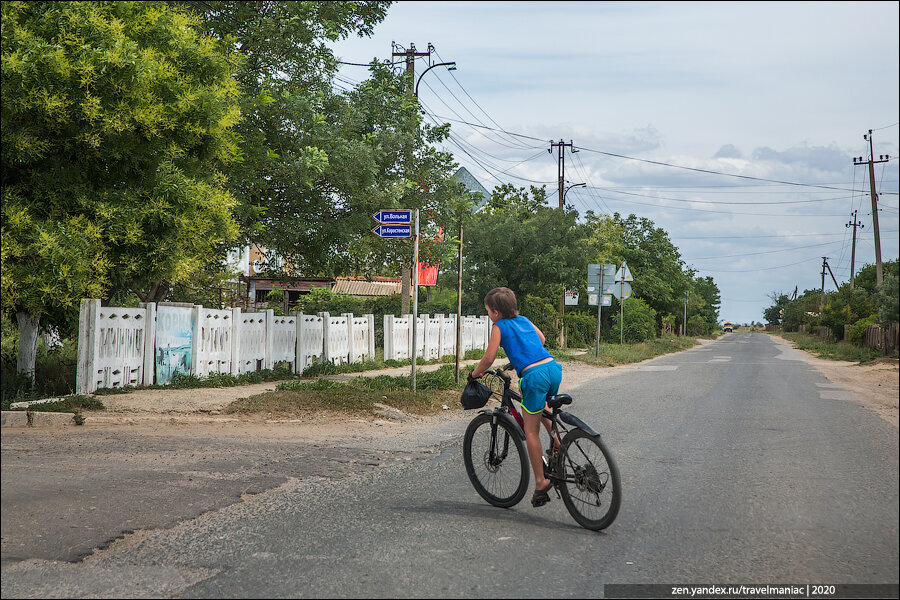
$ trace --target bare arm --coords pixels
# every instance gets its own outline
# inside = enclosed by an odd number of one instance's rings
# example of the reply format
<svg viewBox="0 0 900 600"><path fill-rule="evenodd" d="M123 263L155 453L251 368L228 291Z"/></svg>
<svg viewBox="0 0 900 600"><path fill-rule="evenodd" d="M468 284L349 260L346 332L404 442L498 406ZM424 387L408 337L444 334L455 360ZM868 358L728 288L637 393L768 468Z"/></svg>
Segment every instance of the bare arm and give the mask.
<svg viewBox="0 0 900 600"><path fill-rule="evenodd" d="M538 335L542 345L546 344L545 343L545 337L543 333L537 326L532 323Z"/></svg>
<svg viewBox="0 0 900 600"><path fill-rule="evenodd" d="M489 368L495 360L500 345L501 335L499 327L493 323L491 331L489 342L483 357L471 373L472 377L477 379L483 375L485 369Z"/></svg>

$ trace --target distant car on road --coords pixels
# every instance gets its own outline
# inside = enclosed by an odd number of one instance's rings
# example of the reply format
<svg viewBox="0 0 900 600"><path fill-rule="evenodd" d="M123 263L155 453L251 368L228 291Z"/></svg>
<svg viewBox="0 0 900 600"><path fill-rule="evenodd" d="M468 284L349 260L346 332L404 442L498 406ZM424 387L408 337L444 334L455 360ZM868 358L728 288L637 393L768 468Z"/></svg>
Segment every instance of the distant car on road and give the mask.
<svg viewBox="0 0 900 600"><path fill-rule="evenodd" d="M727 322L723 323L723 332L728 333L733 332L734 327L732 323L730 322Z"/></svg>

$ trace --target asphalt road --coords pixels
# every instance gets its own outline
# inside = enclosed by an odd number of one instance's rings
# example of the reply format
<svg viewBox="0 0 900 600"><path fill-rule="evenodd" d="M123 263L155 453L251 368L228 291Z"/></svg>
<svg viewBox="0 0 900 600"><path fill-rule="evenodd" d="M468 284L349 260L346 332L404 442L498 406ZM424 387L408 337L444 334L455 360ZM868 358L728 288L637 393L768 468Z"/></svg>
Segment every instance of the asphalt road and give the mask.
<svg viewBox="0 0 900 600"><path fill-rule="evenodd" d="M2 596L7 597L542 597L599 597L607 583L723 584L898 583L898 431L789 351L784 351L764 335L736 333L692 350L659 358L619 375L589 381L573 391L572 411L599 430L616 456L622 475L624 501L616 523L599 534L578 527L558 499L536 510L526 501L508 511L485 504L468 483L460 451L465 422L432 432L430 446L419 436L406 453L384 448L303 448L284 439L179 442L164 435L157 443L169 448L172 473L182 465L208 487L205 501L188 481L177 494L167 474L160 485L174 495L156 499L169 510L154 523L147 489L132 492L143 500L131 507L126 500L131 474L123 457L116 472L97 480L121 480L99 512L120 515L97 524L142 515L129 529L146 529L74 563L72 541L53 535L26 544L8 525L30 498L39 506L56 490L29 484L25 463L58 472L78 459L78 446L64 455L23 438L3 439L3 549ZM61 476L57 502L76 500L83 516L91 514L80 488L104 497L105 490L91 485L98 467L86 462L81 471ZM203 475L230 465L241 452L253 456L235 473L235 488L216 497L222 479ZM200 468L184 454L195 446L206 448L201 454L227 463ZM268 490L234 502L235 493ZM277 460L256 471L268 452ZM190 499L207 508L189 510Z"/></svg>

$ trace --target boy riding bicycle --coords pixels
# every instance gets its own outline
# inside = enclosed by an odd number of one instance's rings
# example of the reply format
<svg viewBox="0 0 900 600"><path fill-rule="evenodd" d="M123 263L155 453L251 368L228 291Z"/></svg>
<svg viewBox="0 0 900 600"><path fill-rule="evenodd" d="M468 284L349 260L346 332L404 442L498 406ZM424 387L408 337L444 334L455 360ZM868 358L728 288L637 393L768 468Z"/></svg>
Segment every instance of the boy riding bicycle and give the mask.
<svg viewBox="0 0 900 600"><path fill-rule="evenodd" d="M540 437L540 425L542 420L547 431L551 431L551 422L542 416L547 396L557 394L561 382L562 367L544 347L545 337L541 330L525 317L518 314L516 296L509 288L501 287L492 289L485 297L484 305L493 324L488 345L483 357L470 374L472 378L479 379L495 360L498 349L502 347L518 375L524 415L526 442L529 458L535 477L535 490L532 500L532 506L539 507L550 501L549 490L552 484L545 478ZM555 446L560 445L557 438Z"/></svg>

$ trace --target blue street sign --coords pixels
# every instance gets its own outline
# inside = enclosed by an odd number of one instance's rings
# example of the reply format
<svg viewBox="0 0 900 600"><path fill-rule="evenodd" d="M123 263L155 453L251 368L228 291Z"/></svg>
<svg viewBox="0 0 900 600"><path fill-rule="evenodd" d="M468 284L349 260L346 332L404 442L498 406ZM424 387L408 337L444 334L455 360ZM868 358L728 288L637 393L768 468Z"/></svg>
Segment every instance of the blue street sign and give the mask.
<svg viewBox="0 0 900 600"><path fill-rule="evenodd" d="M409 224L412 220L412 210L408 209L397 209L393 210L382 210L372 215L372 218L378 222L384 224Z"/></svg>
<svg viewBox="0 0 900 600"><path fill-rule="evenodd" d="M376 235L382 238L406 238L411 237L411 224L397 225L386 225L382 224L372 230Z"/></svg>

